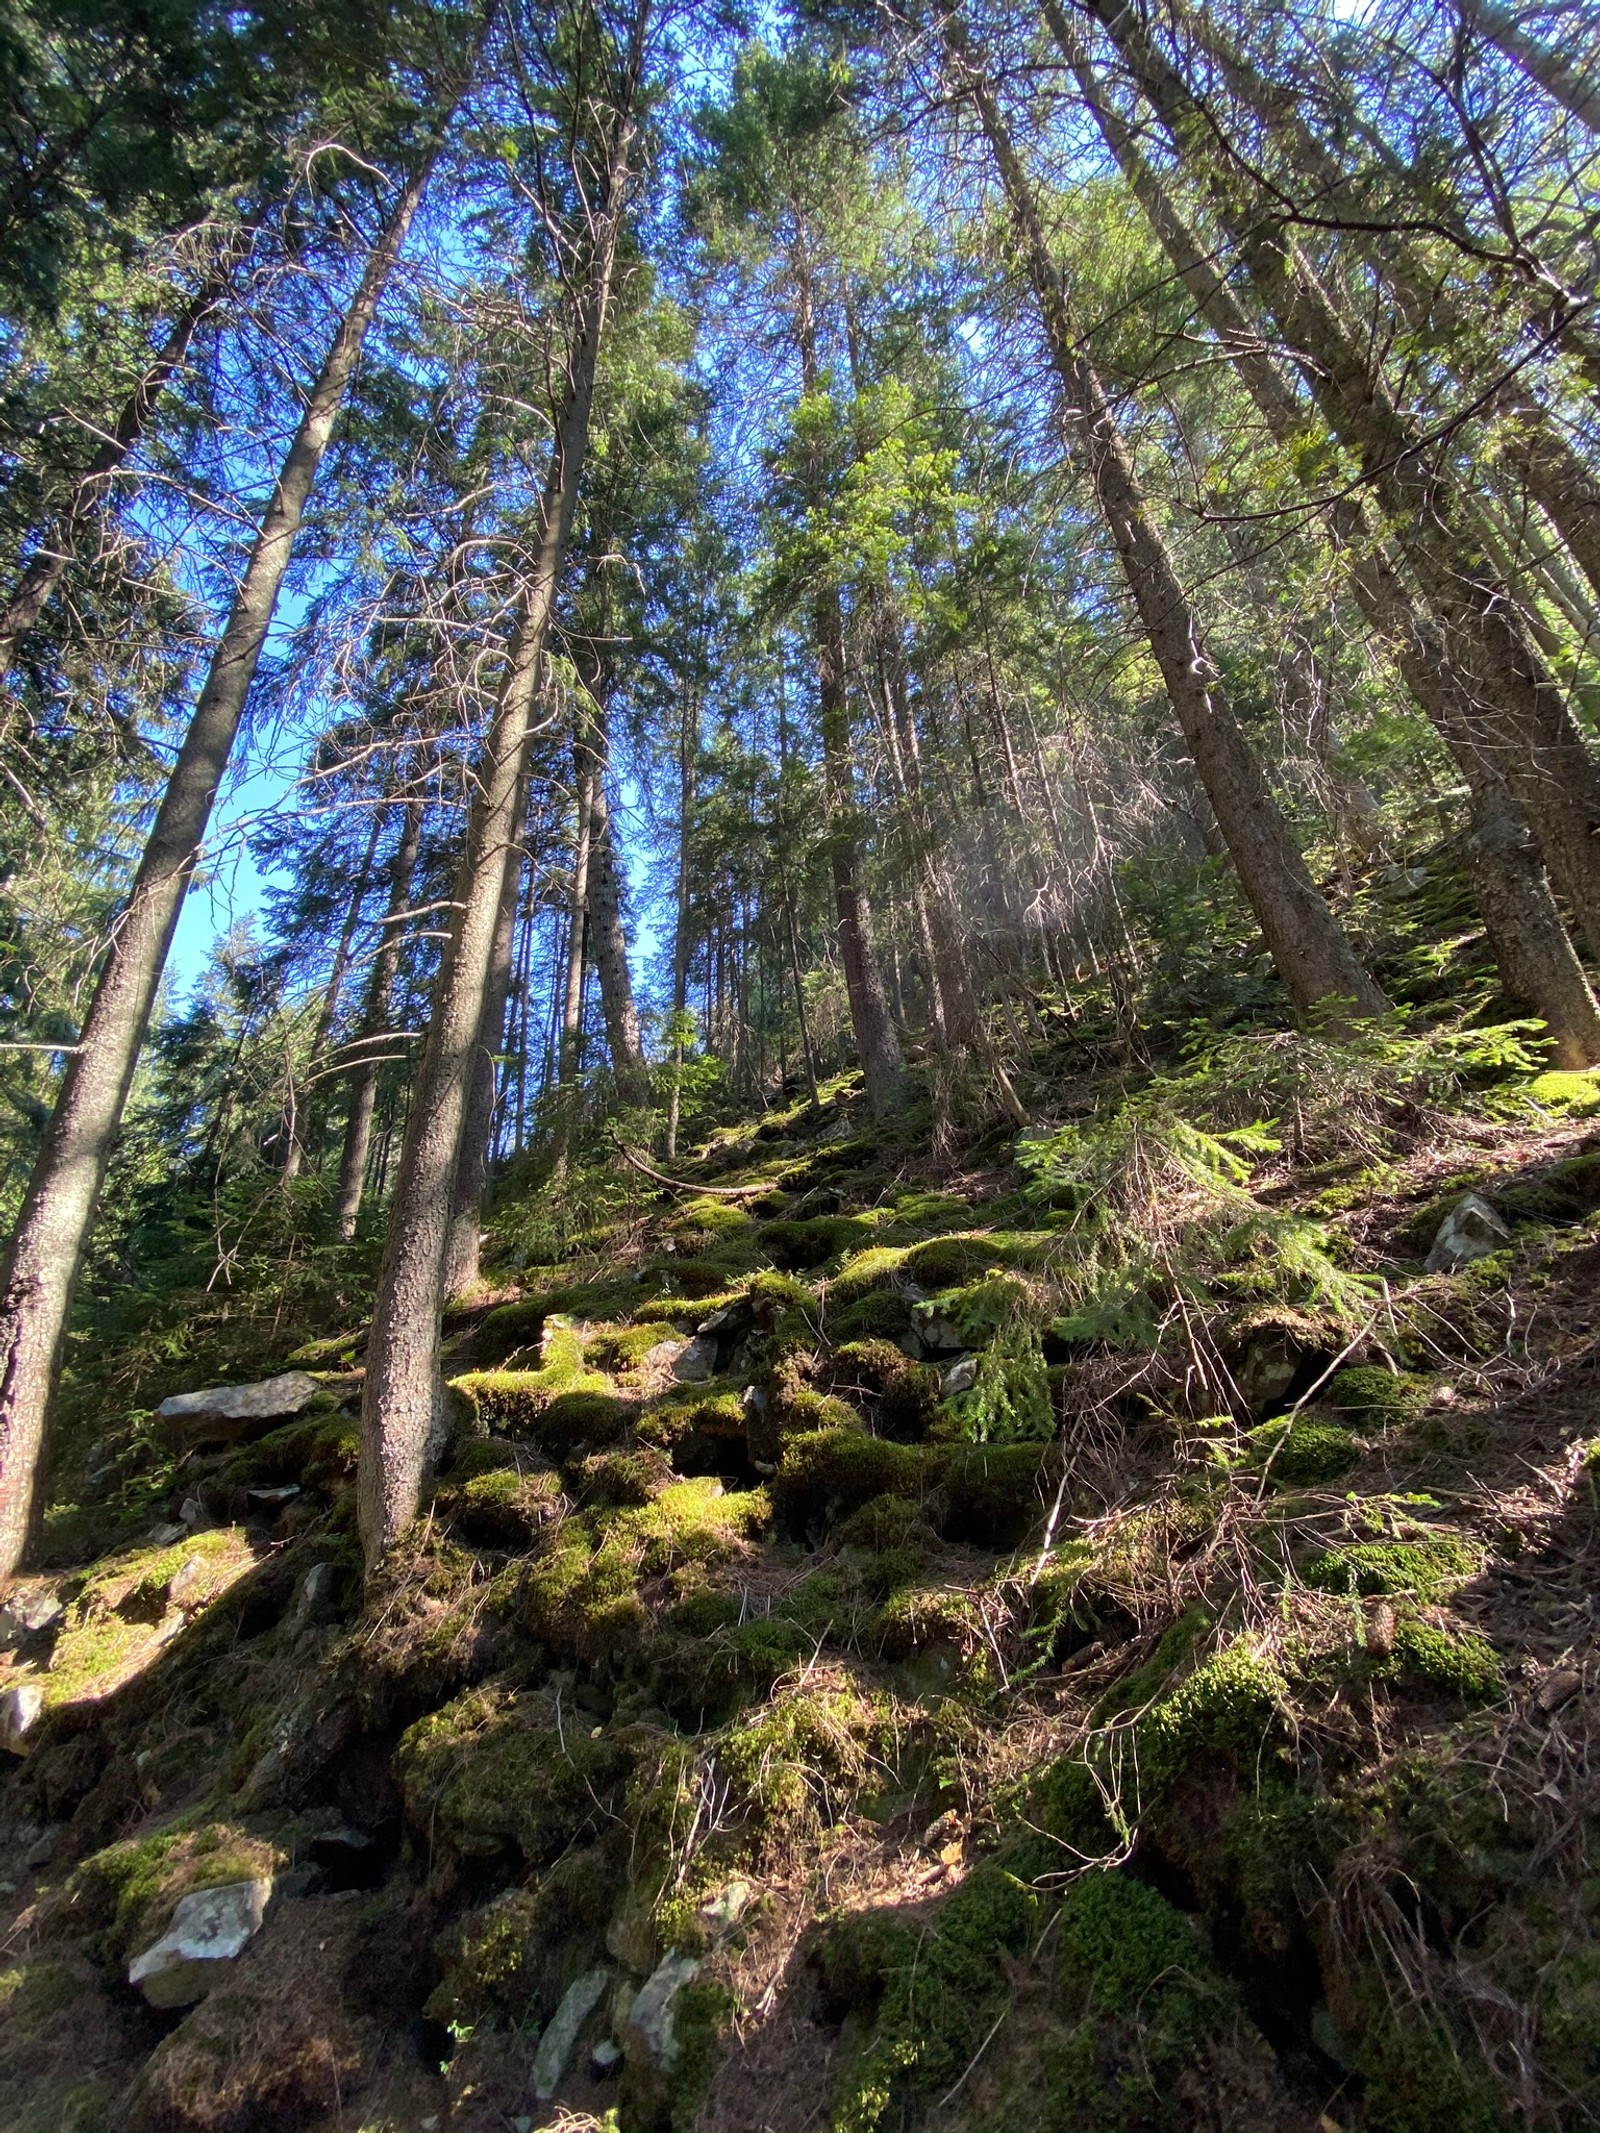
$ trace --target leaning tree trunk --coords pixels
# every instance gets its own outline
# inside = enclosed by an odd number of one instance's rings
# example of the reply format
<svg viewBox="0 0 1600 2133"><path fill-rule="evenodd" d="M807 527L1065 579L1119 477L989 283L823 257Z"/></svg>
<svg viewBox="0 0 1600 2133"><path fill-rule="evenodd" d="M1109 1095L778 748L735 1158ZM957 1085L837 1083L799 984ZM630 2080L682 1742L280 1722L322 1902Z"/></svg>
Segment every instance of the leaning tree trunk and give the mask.
<svg viewBox="0 0 1600 2133"><path fill-rule="evenodd" d="M1328 527L1335 543L1356 555L1352 589L1364 614L1391 647L1410 693L1450 750L1468 783L1472 815L1466 858L1477 904L1506 990L1545 1019L1559 1063L1577 1068L1600 1060L1600 1010L1550 891L1539 852L1522 823L1508 787L1474 740L1475 700L1469 678L1462 675L1436 622L1424 617L1393 558L1374 540L1363 504L1347 493L1327 507ZM1099 84L1077 32L1057 0L1044 0L1044 15L1113 154L1196 307L1231 358L1273 441L1305 461L1301 448L1315 440L1307 415L1246 312L1207 259Z"/></svg>
<svg viewBox="0 0 1600 2133"><path fill-rule="evenodd" d="M1353 452L1392 526L1395 545L1472 683L1475 743L1493 762L1537 832L1552 879L1567 897L1591 946L1600 949L1600 770L1497 579L1485 562L1451 470L1375 374L1364 342L1345 322L1266 200L1244 196L1215 163L1212 125L1137 18L1111 0L1088 0L1179 151L1194 164L1266 310L1300 358L1310 388L1333 434Z"/></svg>
<svg viewBox="0 0 1600 2133"><path fill-rule="evenodd" d="M484 745L456 889L456 906L436 985L427 1037L418 1069L377 1283L362 1399L357 1512L368 1565L379 1563L411 1524L442 1438L446 1407L440 1363L440 1317L452 1198L471 1061L479 1030L505 873L517 835L516 808L537 708L548 627L567 547L587 445L600 342L606 318L634 131L633 103L640 79L647 0L639 0L624 97L618 102L603 191L592 212L593 246L569 355L568 385L555 429L541 504L537 553L526 580L498 703Z"/></svg>
<svg viewBox="0 0 1600 2133"><path fill-rule="evenodd" d="M425 189L435 150L408 179L308 397L142 856L127 906L114 930L0 1278L0 1583L15 1570L26 1536L54 1369L95 1209L186 887L195 867L311 488L382 293Z"/></svg>
<svg viewBox="0 0 1600 2133"><path fill-rule="evenodd" d="M509 854L493 938L481 1020L471 1067L451 1210L443 1290L445 1297L463 1295L476 1284L480 1273L480 1226L488 1181L507 1005L511 986L516 928L526 847L523 842ZM525 836L527 779L514 816Z"/></svg>
<svg viewBox="0 0 1600 2133"><path fill-rule="evenodd" d="M1214 668L1204 650L1198 624L1141 491L1135 469L1094 370L1083 355L1038 211L1037 202L989 83L975 63L960 24L947 17L944 42L956 83L972 98L991 148L1074 430L1171 705L1252 910L1297 1014L1340 1017L1380 1015L1388 1006L1313 882L1252 750L1214 682Z"/></svg>
<svg viewBox="0 0 1600 2133"><path fill-rule="evenodd" d="M401 926L409 907L421 836L423 808L417 800L406 803L400 836L390 866L388 904L376 953L371 964L359 1027L352 1045L358 1054L350 1079L349 1104L341 1156L334 1226L337 1240L348 1243L355 1234L363 1190L379 1076L377 1050L389 1027L391 994L403 944Z"/></svg>
<svg viewBox="0 0 1600 2133"><path fill-rule="evenodd" d="M1591 131L1600 135L1600 74L1595 67L1591 20L1588 69L1573 64L1565 55L1528 33L1515 13L1494 0L1461 0L1462 19L1515 63L1551 97Z"/></svg>

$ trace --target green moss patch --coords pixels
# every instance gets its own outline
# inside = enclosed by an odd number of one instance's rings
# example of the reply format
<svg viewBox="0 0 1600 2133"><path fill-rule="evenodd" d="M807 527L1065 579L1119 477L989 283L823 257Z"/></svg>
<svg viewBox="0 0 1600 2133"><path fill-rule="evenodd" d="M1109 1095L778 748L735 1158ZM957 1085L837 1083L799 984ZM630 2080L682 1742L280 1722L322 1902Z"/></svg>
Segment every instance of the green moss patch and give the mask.
<svg viewBox="0 0 1600 2133"><path fill-rule="evenodd" d="M1418 1418L1427 1407L1430 1387L1427 1379L1410 1373L1397 1373L1380 1366L1363 1366L1341 1370L1332 1377L1322 1397L1357 1428L1367 1433L1403 1425Z"/></svg>
<svg viewBox="0 0 1600 2133"><path fill-rule="evenodd" d="M1244 1467L1249 1473L1263 1472L1278 1486L1312 1486L1337 1479L1357 1463L1361 1453L1350 1432L1335 1426L1304 1419L1276 1418L1246 1433Z"/></svg>
<svg viewBox="0 0 1600 2133"><path fill-rule="evenodd" d="M1482 1550L1451 1536L1419 1540L1360 1543L1321 1552L1306 1562L1301 1573L1305 1583L1319 1590L1365 1595L1410 1593L1428 1602L1445 1598L1483 1568Z"/></svg>
<svg viewBox="0 0 1600 2133"><path fill-rule="evenodd" d="M761 1224L758 1242L780 1269L793 1271L817 1267L870 1241L873 1225L863 1218L848 1216L821 1216L804 1219L782 1220Z"/></svg>

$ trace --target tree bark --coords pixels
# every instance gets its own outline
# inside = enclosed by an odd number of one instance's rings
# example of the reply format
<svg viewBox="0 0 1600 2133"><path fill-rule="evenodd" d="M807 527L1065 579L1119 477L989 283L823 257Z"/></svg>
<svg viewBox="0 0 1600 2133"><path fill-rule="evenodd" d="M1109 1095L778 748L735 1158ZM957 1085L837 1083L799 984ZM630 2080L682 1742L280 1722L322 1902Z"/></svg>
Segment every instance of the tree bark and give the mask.
<svg viewBox="0 0 1600 2133"><path fill-rule="evenodd" d="M1595 73L1592 42L1588 72L1572 64L1564 55L1528 33L1511 10L1498 4L1498 0L1462 0L1461 11L1464 20L1507 56L1556 101L1593 133L1600 134L1600 80Z"/></svg>
<svg viewBox="0 0 1600 2133"><path fill-rule="evenodd" d="M578 776L566 964L556 1062L556 1088L551 1173L553 1180L564 1176L569 1160L576 1121L582 1060L582 1032L589 929L589 878L592 823L592 779L587 767Z"/></svg>
<svg viewBox="0 0 1600 2133"><path fill-rule="evenodd" d="M482 752L455 900L412 1101L376 1290L362 1402L357 1515L368 1565L381 1561L412 1522L443 1434L445 1407L439 1348L445 1256L470 1063L479 1028L505 874L517 833L516 806L535 715L549 622L567 548L587 446L600 343L606 321L634 134L648 0L638 0L621 93L614 102L604 181L592 211L590 256L568 353L568 373L542 496L537 554L525 583L498 703Z"/></svg>
<svg viewBox="0 0 1600 2133"><path fill-rule="evenodd" d="M349 1102L341 1158L335 1218L335 1236L343 1243L354 1237L362 1196L379 1076L376 1051L390 1021L392 991L403 943L401 926L410 905L423 819L422 803L413 800L406 805L399 839L390 866L388 904L377 950L371 966L356 1044L360 1053L351 1075Z"/></svg>
<svg viewBox="0 0 1600 2133"><path fill-rule="evenodd" d="M1133 464L1094 370L1080 352L1063 285L1048 246L1034 194L990 85L976 63L959 22L945 18L945 48L956 83L972 99L993 153L1074 432L1174 712L1249 902L1297 1015L1340 1018L1381 1014L1388 1006L1313 882L1252 750L1220 693L1194 616L1142 494Z"/></svg>
<svg viewBox="0 0 1600 2133"><path fill-rule="evenodd" d="M453 1193L443 1288L445 1298L463 1294L476 1284L480 1270L480 1227L489 1171L489 1156L499 1081L498 1064L503 1045L507 1003L510 990L515 930L526 851L524 842L509 854L493 937L481 1020L471 1067L461 1133L461 1145ZM526 779L516 818L525 836Z"/></svg>
<svg viewBox="0 0 1600 2133"><path fill-rule="evenodd" d="M693 688L684 687L679 736L679 808L672 1004L674 1021L673 1071L665 1133L665 1150L669 1163L675 1156L681 1105L681 1085L684 1057L683 1025L687 1010L688 976L692 945L690 937L691 888L690 867L699 744L699 704Z"/></svg>
<svg viewBox="0 0 1600 2133"><path fill-rule="evenodd" d="M590 844L587 888L591 943L617 1096L624 1108L642 1110L650 1106L650 1079L630 972L622 913L618 862L611 830L607 784L609 741L606 694L608 678L602 665L578 707L574 761L584 766L579 776L590 792Z"/></svg>
<svg viewBox="0 0 1600 2133"><path fill-rule="evenodd" d="M311 488L388 277L415 214L437 153L435 148L408 179L324 361L289 449L145 848L128 903L116 927L76 1049L70 1061L0 1279L0 1584L15 1571L27 1533L53 1375L94 1213L186 887L195 867Z"/></svg>
<svg viewBox="0 0 1600 2133"><path fill-rule="evenodd" d="M309 1051L309 1071L316 1072L337 1015L353 939L367 894L382 821L382 809L375 807L365 851L350 896L326 984L323 990ZM303 1162L305 1137L301 1110L293 1084L293 1062L291 1053L284 1130L285 1144L281 1178L286 1187L298 1177Z"/></svg>

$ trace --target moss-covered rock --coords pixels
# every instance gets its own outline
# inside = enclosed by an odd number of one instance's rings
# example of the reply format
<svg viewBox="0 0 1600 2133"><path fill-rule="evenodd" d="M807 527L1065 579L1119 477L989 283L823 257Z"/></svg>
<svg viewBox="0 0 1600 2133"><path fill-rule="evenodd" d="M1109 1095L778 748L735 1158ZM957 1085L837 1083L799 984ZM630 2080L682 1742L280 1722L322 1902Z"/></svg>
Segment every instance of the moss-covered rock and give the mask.
<svg viewBox="0 0 1600 2133"><path fill-rule="evenodd" d="M1048 1510L1059 1469L1059 1455L1051 1446L1035 1443L942 1446L935 1455L935 1471L943 1500L942 1529L949 1538L997 1548L1019 1545L1039 1524Z"/></svg>
<svg viewBox="0 0 1600 2133"><path fill-rule="evenodd" d="M1289 1684L1280 1667L1248 1639L1240 1638L1210 1655L1172 1694L1150 1708L1139 1722L1140 1770L1142 1779L1155 1790L1171 1784L1195 1765L1216 1756L1252 1780L1260 1774L1273 1729L1290 1707Z"/></svg>
<svg viewBox="0 0 1600 2133"><path fill-rule="evenodd" d="M1246 1434L1243 1467L1250 1474L1263 1473L1276 1485L1290 1487L1312 1486L1335 1480L1356 1464L1361 1454L1350 1431L1303 1417L1281 1417L1259 1425Z"/></svg>
<svg viewBox="0 0 1600 2133"><path fill-rule="evenodd" d="M1441 1600L1482 1570L1483 1550L1452 1535L1414 1540L1357 1543L1320 1552L1309 1559L1300 1572L1305 1582L1316 1589L1369 1596L1408 1593L1427 1601Z"/></svg>
<svg viewBox="0 0 1600 2133"><path fill-rule="evenodd" d="M793 1526L817 1520L840 1521L875 1497L890 1494L919 1499L931 1472L927 1453L872 1436L859 1426L852 1428L828 1428L798 1436L786 1446L772 1488L774 1505L781 1519Z"/></svg>
<svg viewBox="0 0 1600 2133"><path fill-rule="evenodd" d="M560 1516L565 1504L558 1475L548 1471L523 1472L513 1467L501 1467L469 1478L443 1493L439 1503L462 1538L494 1548L526 1549Z"/></svg>
<svg viewBox="0 0 1600 2133"><path fill-rule="evenodd" d="M1380 1366L1364 1365L1340 1370L1330 1381L1323 1396L1325 1403L1348 1419L1352 1427L1369 1434L1414 1421L1427 1407L1430 1387L1427 1379L1410 1373L1394 1372Z"/></svg>
<svg viewBox="0 0 1600 2133"><path fill-rule="evenodd" d="M925 1438L940 1409L940 1381L936 1371L907 1357L896 1345L883 1339L849 1343L837 1350L832 1368L835 1386L848 1387L873 1405L877 1424L884 1433L904 1441L916 1442Z"/></svg>
<svg viewBox="0 0 1600 2133"><path fill-rule="evenodd" d="M779 1268L792 1271L816 1267L870 1241L873 1226L861 1217L835 1215L765 1222L759 1229L759 1243Z"/></svg>
<svg viewBox="0 0 1600 2133"><path fill-rule="evenodd" d="M1463 1702L1474 1703L1489 1702L1504 1692L1504 1675L1499 1655L1486 1639L1470 1631L1443 1628L1411 1615L1400 1620L1395 1629L1393 1651L1388 1668L1410 1684Z"/></svg>

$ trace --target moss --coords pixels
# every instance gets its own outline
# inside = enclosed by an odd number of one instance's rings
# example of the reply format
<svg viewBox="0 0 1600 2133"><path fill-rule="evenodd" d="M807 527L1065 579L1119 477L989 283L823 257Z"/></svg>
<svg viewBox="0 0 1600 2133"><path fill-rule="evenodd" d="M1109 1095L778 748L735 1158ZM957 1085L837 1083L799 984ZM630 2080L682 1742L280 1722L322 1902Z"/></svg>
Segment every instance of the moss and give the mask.
<svg viewBox="0 0 1600 2133"><path fill-rule="evenodd" d="M827 1298L830 1313L860 1303L870 1295L880 1292L901 1273L909 1260L911 1247L873 1245L852 1254L828 1283Z"/></svg>
<svg viewBox="0 0 1600 2133"><path fill-rule="evenodd" d="M840 1342L860 1341L880 1337L897 1340L909 1332L911 1325L911 1301L905 1295L893 1290L873 1290L848 1305L831 1319L831 1333Z"/></svg>
<svg viewBox="0 0 1600 2133"><path fill-rule="evenodd" d="M1113 2013L1131 2014L1141 2011L1149 1995L1164 1982L1186 1976L1208 1966L1208 1957L1191 1923L1155 1890L1119 1870L1086 1875L1069 1887L1062 1906L1060 1967L1092 1993L1097 2004Z"/></svg>
<svg viewBox="0 0 1600 2133"><path fill-rule="evenodd" d="M972 1283L990 1269L1004 1265L1007 1255L1005 1249L990 1237L970 1234L939 1237L914 1246L906 1253L904 1269L920 1286L932 1290L948 1289Z"/></svg>
<svg viewBox="0 0 1600 2133"><path fill-rule="evenodd" d="M1355 1426L1368 1433L1403 1425L1419 1417L1428 1404L1429 1388L1427 1379L1407 1373L1394 1373L1381 1366L1359 1366L1338 1371L1331 1380L1324 1395L1329 1405L1351 1418Z"/></svg>
<svg viewBox="0 0 1600 2133"><path fill-rule="evenodd" d="M1265 1473L1276 1486L1311 1486L1336 1479L1356 1463L1361 1454L1351 1434L1342 1428L1298 1418L1292 1420L1281 1417L1258 1426L1246 1433L1245 1470Z"/></svg>
<svg viewBox="0 0 1600 2133"><path fill-rule="evenodd" d="M121 1841L92 1855L74 1871L66 1891L76 1922L95 1933L106 1959L117 1964L163 1933L180 1898L197 1890L271 1876L286 1862L283 1851L232 1823L207 1820L193 1813L145 1837Z"/></svg>
<svg viewBox="0 0 1600 2133"><path fill-rule="evenodd" d="M835 1383L849 1383L875 1402L878 1424L887 1434L913 1442L925 1437L940 1408L940 1383L937 1371L911 1360L896 1345L882 1339L850 1343L838 1349L834 1362Z"/></svg>
<svg viewBox="0 0 1600 2133"><path fill-rule="evenodd" d="M869 1242L873 1226L863 1218L837 1215L766 1222L759 1227L759 1243L780 1268L790 1271L822 1266L829 1260Z"/></svg>
<svg viewBox="0 0 1600 2133"><path fill-rule="evenodd" d="M673 1294L650 1298L637 1304L630 1314L635 1325L672 1328L689 1333L714 1310L737 1303L744 1292L739 1289L728 1288L709 1295L686 1296ZM658 1332L657 1338L666 1337Z"/></svg>
<svg viewBox="0 0 1600 2133"><path fill-rule="evenodd" d="M952 1646L966 1666L968 1686L982 1690L993 1677L993 1656L985 1631L983 1606L977 1594L944 1586L898 1590L885 1603L878 1619L877 1644L881 1656L890 1661L903 1661L938 1646ZM976 1660L976 1677L971 1669Z"/></svg>
<svg viewBox="0 0 1600 2133"><path fill-rule="evenodd" d="M1107 1796L1081 1755L1061 1757L1031 1775L1023 1794L1024 1818L1082 1860L1108 1856L1122 1842L1108 1812Z"/></svg>
<svg viewBox="0 0 1600 2133"><path fill-rule="evenodd" d="M534 1431L539 1442L558 1458L585 1448L610 1444L624 1431L633 1411L631 1404L608 1391L584 1389L556 1394L539 1414Z"/></svg>
<svg viewBox="0 0 1600 2133"><path fill-rule="evenodd" d="M1443 1537L1422 1540L1361 1543L1322 1552L1308 1560L1301 1573L1304 1582L1316 1589L1364 1595L1410 1593L1428 1601L1443 1599L1482 1568L1482 1551L1457 1538Z"/></svg>
<svg viewBox="0 0 1600 2133"><path fill-rule="evenodd" d="M889 1710L844 1679L821 1677L782 1693L722 1738L716 1766L732 1803L746 1813L760 1849L774 1855L815 1831L824 1818L831 1823L843 1817L855 1792L866 1782L888 1742Z"/></svg>
<svg viewBox="0 0 1600 2133"><path fill-rule="evenodd" d="M672 2133L691 2133L699 2121L699 2109L723 2056L739 2004L729 1986L716 1979L698 1979L681 1988L673 2003L674 2060L667 2086L666 2106Z"/></svg>
<svg viewBox="0 0 1600 2133"><path fill-rule="evenodd" d="M486 1355L505 1355L534 1344L539 1338L549 1308L543 1297L532 1297L498 1305L485 1314L478 1327L475 1337L475 1351Z"/></svg>
<svg viewBox="0 0 1600 2133"><path fill-rule="evenodd" d="M638 1368L652 1351L667 1339L660 1325L647 1323L603 1328L585 1343L585 1359L603 1371L620 1371Z"/></svg>
<svg viewBox="0 0 1600 2133"><path fill-rule="evenodd" d="M1600 1068L1583 1071L1550 1071L1536 1077L1528 1084L1527 1094L1544 1109L1565 1117L1587 1117L1600 1113Z"/></svg>
<svg viewBox="0 0 1600 2133"><path fill-rule="evenodd" d="M681 1480L657 1493L648 1504L618 1512L608 1525L606 1547L623 1547L636 1555L641 1575L656 1577L686 1562L703 1563L718 1561L740 1552L747 1541L763 1531L772 1513L765 1489L727 1493L718 1479L706 1477Z"/></svg>
<svg viewBox="0 0 1600 2133"><path fill-rule="evenodd" d="M443 1975L424 2007L430 2020L463 2029L487 2022L534 2030L552 2014L562 1992L596 1952L617 1891L618 1871L603 1849L588 1847L569 1853L530 1887L511 1890L468 1915L441 1937L436 1950Z"/></svg>
<svg viewBox="0 0 1600 2133"><path fill-rule="evenodd" d="M1095 1706L1093 1717L1098 1724L1125 1712L1137 1712L1154 1703L1177 1669L1186 1662L1202 1634L1210 1625L1211 1617L1204 1608L1194 1603L1163 1632L1148 1660L1113 1684Z"/></svg>
<svg viewBox="0 0 1600 2133"><path fill-rule="evenodd" d="M1498 1654L1486 1640L1473 1632L1444 1630L1410 1616L1397 1624L1391 1666L1406 1682L1467 1702L1486 1702L1498 1697L1504 1690L1503 1670Z"/></svg>
<svg viewBox="0 0 1600 2133"><path fill-rule="evenodd" d="M67 1961L36 1955L0 1973L0 2013L7 2052L12 2053L50 2035L84 1991L84 1983Z"/></svg>
<svg viewBox="0 0 1600 2133"><path fill-rule="evenodd" d="M1394 1995L1382 2001L1373 1992L1370 2019L1364 2026L1355 2053L1357 2068L1364 2075L1363 2122L1377 2133L1507 2133L1511 2124L1486 2068L1467 2061L1440 2021L1410 1999Z"/></svg>
<svg viewBox="0 0 1600 2133"><path fill-rule="evenodd" d="M582 1501L621 1506L638 1506L648 1503L677 1478L669 1460L654 1446L646 1444L631 1450L596 1454L584 1460L576 1478Z"/></svg>
<svg viewBox="0 0 1600 2133"><path fill-rule="evenodd" d="M789 1393L782 1403L780 1421L783 1439L824 1431L860 1431L862 1418L845 1399L802 1386Z"/></svg>
<svg viewBox="0 0 1600 2133"><path fill-rule="evenodd" d="M603 1733L597 1739L572 1705L563 1712L556 1696L489 1687L472 1690L414 1724L401 1738L396 1760L408 1821L432 1852L489 1858L513 1846L533 1866L554 1857L587 1833L603 1828L608 1819L606 1801L626 1775L627 1759L617 1742Z"/></svg>
<svg viewBox="0 0 1600 2133"><path fill-rule="evenodd" d="M936 1473L945 1501L943 1529L948 1537L994 1547L1017 1546L1043 1518L1054 1487L1058 1456L1051 1447L1035 1443L942 1446L934 1455Z"/></svg>
<svg viewBox="0 0 1600 2133"><path fill-rule="evenodd" d="M664 1233L672 1238L681 1251L698 1256L752 1228L752 1218L747 1211L724 1200L705 1198L687 1202L664 1226Z"/></svg>
<svg viewBox="0 0 1600 2133"><path fill-rule="evenodd" d="M1146 1784L1158 1790L1170 1784L1197 1760L1220 1756L1248 1780L1259 1776L1269 1735L1290 1701L1288 1683L1280 1668L1243 1637L1208 1657L1174 1693L1152 1707L1139 1722L1140 1773Z"/></svg>
<svg viewBox="0 0 1600 2133"><path fill-rule="evenodd" d="M835 1521L847 1516L875 1497L888 1494L919 1498L929 1471L927 1454L871 1435L859 1428L828 1428L794 1438L785 1448L773 1486L773 1501L782 1519L792 1524L823 1518Z"/></svg>
<svg viewBox="0 0 1600 2133"><path fill-rule="evenodd" d="M506 1469L518 1469L519 1457L516 1448L504 1441L482 1437L469 1439L456 1447L451 1464L451 1479L459 1483Z"/></svg>
<svg viewBox="0 0 1600 2133"><path fill-rule="evenodd" d="M817 1313L817 1298L810 1286L792 1275L768 1269L751 1276L745 1292L759 1324L771 1330L787 1318L796 1317L808 1321Z"/></svg>
<svg viewBox="0 0 1600 2133"><path fill-rule="evenodd" d="M872 1499L851 1515L839 1529L838 1537L841 1544L877 1553L912 1548L924 1553L930 1551L935 1542L934 1533L927 1523L920 1505L909 1497L885 1493Z"/></svg>
<svg viewBox="0 0 1600 2133"><path fill-rule="evenodd" d="M928 1229L953 1227L970 1222L971 1211L969 1203L957 1196L919 1189L910 1189L896 1194L892 1203L895 1222Z"/></svg>
<svg viewBox="0 0 1600 2133"><path fill-rule="evenodd" d="M445 1493L441 1501L459 1534L470 1541L494 1547L526 1548L560 1515L563 1503L558 1476L549 1472L522 1473L511 1467L480 1473Z"/></svg>

